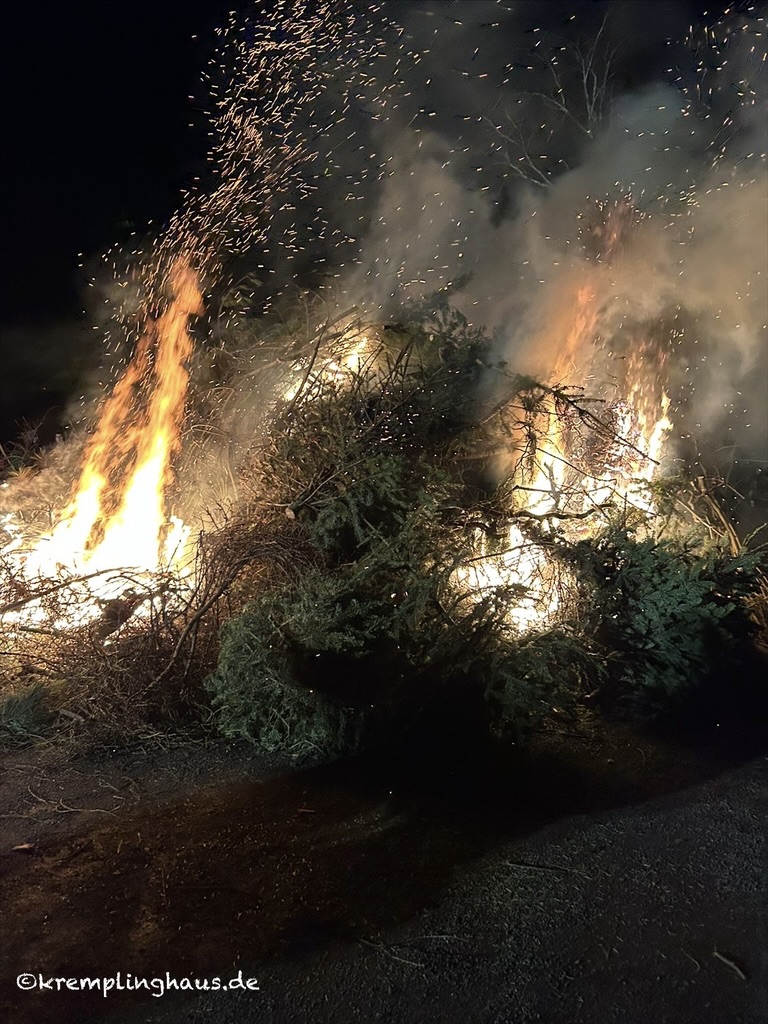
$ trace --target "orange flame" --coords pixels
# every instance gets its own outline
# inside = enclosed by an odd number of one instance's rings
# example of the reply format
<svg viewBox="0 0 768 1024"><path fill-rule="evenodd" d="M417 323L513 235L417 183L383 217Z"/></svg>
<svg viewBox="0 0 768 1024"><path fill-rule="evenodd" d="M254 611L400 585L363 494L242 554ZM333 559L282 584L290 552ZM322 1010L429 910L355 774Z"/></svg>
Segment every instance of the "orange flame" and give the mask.
<svg viewBox="0 0 768 1024"><path fill-rule="evenodd" d="M151 572L170 562L181 540L179 523L169 522L165 509L166 493L173 479L172 459L178 448L188 380L186 364L194 346L188 329L189 316L203 313L202 297L196 274L179 259L168 274L171 297L164 312L155 320L148 319L132 360L105 403L96 433L87 448L77 491L51 536L28 556L26 568L44 575L59 567L92 572L128 567Z"/></svg>
<svg viewBox="0 0 768 1024"><path fill-rule="evenodd" d="M560 532L573 541L588 535L607 520L600 514L611 508L634 508L653 514L654 502L648 488L657 471L671 426L669 397L663 389L664 353L649 340L642 339L624 360L620 386L625 398L609 407L607 430L599 431L591 449L583 422L571 424L554 397L537 416L535 453L523 460L518 450L503 460L503 472L515 475L518 516L535 518L544 534L557 522ZM478 558L457 572L458 585L476 595L500 586L519 585L521 593L509 615L510 624L521 631L544 625L558 613L564 569L554 564L543 547L530 541L514 520L508 527L505 551L488 555L484 534L477 533ZM570 301L548 310L548 326L535 338L536 352L551 352L560 338L554 377L557 386L567 386L599 358L594 345L600 324L600 290L582 279L574 283Z"/></svg>

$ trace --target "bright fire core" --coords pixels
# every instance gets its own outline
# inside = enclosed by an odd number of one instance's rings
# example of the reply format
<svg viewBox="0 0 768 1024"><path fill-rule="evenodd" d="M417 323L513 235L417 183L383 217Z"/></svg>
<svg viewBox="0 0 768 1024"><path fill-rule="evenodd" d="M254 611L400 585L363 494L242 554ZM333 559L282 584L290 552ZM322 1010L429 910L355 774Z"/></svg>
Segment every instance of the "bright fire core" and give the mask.
<svg viewBox="0 0 768 1024"><path fill-rule="evenodd" d="M87 590L96 601L81 607L77 616L80 622L99 614L98 599L116 598L129 587L125 571L149 574L179 566L188 530L180 520L168 516L166 506L168 491L173 481L173 459L179 447L188 380L186 363L193 351L188 319L203 312L202 298L196 274L179 260L170 271L168 285L170 296L163 311L155 319L147 318L133 358L105 403L95 434L86 448L80 479L71 501L51 534L27 552L20 536L14 544L26 580L58 579L63 574L82 579L87 576ZM35 608L26 607L26 614L35 616Z"/></svg>
<svg viewBox="0 0 768 1024"><path fill-rule="evenodd" d="M169 275L167 303L156 318L147 317L135 355L104 406L96 432L87 447L78 487L53 532L27 551L20 536L14 544L23 576L31 582L71 578L81 597L72 618L55 626L80 625L99 616L104 601L120 597L133 588L138 574L147 583L155 573L180 567L188 529L167 513L168 493L173 480L173 459L178 450L188 382L186 364L192 352L189 318L202 313L202 297L196 274L185 264L177 261ZM586 450L584 430L570 429L567 415L549 398L538 415L538 441L531 461L509 454L514 464L514 507L505 545L491 551L482 532L476 536L475 557L455 575L454 584L473 601L499 586L519 587L519 597L509 617L511 627L521 631L544 625L559 613L561 578L545 549L526 535L525 524L534 521L544 537L556 528L571 541L587 535L604 521L600 513L619 506L653 512L647 488L658 466L671 424L668 418L669 400L646 363L633 358L626 362L625 399L610 406L610 430L594 449ZM571 304L573 314L564 349L571 373L594 358L595 298L590 288L580 288ZM345 377L357 373L371 340L357 330L352 337L345 331L343 352L321 366L316 373L343 386ZM32 601L5 620L31 622L45 617L39 603ZM292 398L297 388L292 383L284 396ZM551 329L562 329L561 313ZM557 372L565 372L563 359Z"/></svg>
<svg viewBox="0 0 768 1024"><path fill-rule="evenodd" d="M585 427L578 410L573 412L577 422L572 429L567 412L557 408L557 397L548 397L536 428L540 433L531 460L515 459L514 483L515 507L503 549L492 551L484 534L478 531L475 539L479 557L457 572L457 583L477 598L499 587L518 586L521 593L509 616L512 625L521 632L544 626L558 615L565 570L551 559L544 547L527 537L524 524L534 522L543 538L558 534L572 543L589 536L607 523L609 514L636 511L653 516L654 504L649 486L657 475L672 425L669 415L670 401L649 358L647 366L637 359L627 359L625 387L628 396L607 406L591 431ZM589 289L580 289L572 306L575 311L564 349L571 367L591 361L597 313L589 309L595 298ZM567 359L561 359L557 372L565 373Z"/></svg>

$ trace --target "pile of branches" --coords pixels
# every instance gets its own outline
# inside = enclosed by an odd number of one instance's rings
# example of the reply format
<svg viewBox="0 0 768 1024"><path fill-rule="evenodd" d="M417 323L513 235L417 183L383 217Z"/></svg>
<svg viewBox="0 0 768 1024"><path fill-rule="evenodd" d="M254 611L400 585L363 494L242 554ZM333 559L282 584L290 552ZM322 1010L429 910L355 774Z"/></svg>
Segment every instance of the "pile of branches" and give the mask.
<svg viewBox="0 0 768 1024"><path fill-rule="evenodd" d="M274 407L270 432L250 453L239 474L254 521L288 521L286 540L309 556L305 573L280 585L243 589L244 609L224 625L218 664L207 682L220 728L229 736L245 736L265 749L288 751L293 756L335 756L391 737L392 730L416 719L441 723L440 706L457 706L468 720L479 715L491 731L522 733L563 702L605 693L607 701L656 711L672 704L705 674L713 642L729 649L752 631L747 604L757 585L757 556L725 552L689 535L659 541L653 533L663 529L644 509L609 499L585 509L574 501L597 462L607 464L623 442L603 409L576 389L545 385L512 372L493 357L493 344L442 299L435 304L404 308L397 324L372 325L349 316L323 324L305 346L298 376ZM531 595L513 572L482 583L465 571L475 563L508 557L513 525L516 547L546 554L546 587L557 592L557 612L526 631L516 627L515 609ZM553 489L546 513L531 512L530 481L541 477L542 454L554 420L585 461L574 460ZM358 360L343 362L362 336L367 341Z"/></svg>
<svg viewBox="0 0 768 1024"><path fill-rule="evenodd" d="M287 567L288 545L273 524L256 522L231 514L223 531L211 520L210 529L198 537L194 565L181 570L150 574L121 569L79 575L60 567L55 577L28 577L16 557L0 555L0 731L6 739L24 741L55 730L56 734L86 745L154 739L161 743L170 732L210 717L202 680L216 665L220 624L242 606L237 589L278 580L301 564L294 551ZM94 598L91 587L104 578L121 596L109 599ZM84 603L91 609L85 621L82 612Z"/></svg>
<svg viewBox="0 0 768 1024"><path fill-rule="evenodd" d="M20 684L47 688L49 706L68 722L95 722L106 736L151 735L184 718L211 720L223 733L295 759L336 757L390 738L417 723L437 731L446 728L444 708L490 732L521 735L563 703L603 694L607 702L663 710L703 678L715 647L725 653L752 636L761 554L722 550L688 517L685 531L669 532L679 506L658 517L610 498L586 507L576 501L596 465L609 465L621 444L607 411L578 391L519 376L495 358L492 343L441 297L402 309L397 323L373 324L351 312L306 322L232 348L221 389L230 399L205 410L210 435L221 441L233 398L248 389L264 398L252 437L238 437L226 467L236 492L206 514L192 576L136 581L120 601L105 604L101 616L81 627L62 629L78 580L27 581L8 571L0 579L0 670L16 700ZM504 566L512 553L538 558L551 613L522 630L515 612L530 597L531 583L507 571L485 579L467 570L491 562ZM544 454L554 425L576 455L549 488L546 512L532 510L530 483L547 489ZM37 601L42 624L15 625L9 615ZM18 706L10 710L29 733L28 718Z"/></svg>

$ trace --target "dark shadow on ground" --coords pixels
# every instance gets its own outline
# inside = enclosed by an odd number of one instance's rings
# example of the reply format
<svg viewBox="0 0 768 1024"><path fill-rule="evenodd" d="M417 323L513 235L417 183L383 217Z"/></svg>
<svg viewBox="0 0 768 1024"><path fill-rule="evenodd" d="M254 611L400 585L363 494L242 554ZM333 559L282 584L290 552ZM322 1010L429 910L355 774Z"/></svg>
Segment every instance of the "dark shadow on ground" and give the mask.
<svg viewBox="0 0 768 1024"><path fill-rule="evenodd" d="M363 939L406 920L437 903L459 870L503 841L523 836L564 816L610 809L695 785L768 749L762 725L730 722L727 731L713 723L675 739L615 723L597 729L566 720L519 751L514 745L436 744L416 735L393 756L360 759L256 782L210 786L162 806L132 812L66 837L41 842L32 853L8 852L0 857L3 1000L0 1017L23 1024L99 1020L110 1010L153 1000L145 992L104 1000L99 995L18 993L14 978L24 972L70 978L126 975L225 976L234 965L277 957L299 959L327 944Z"/></svg>

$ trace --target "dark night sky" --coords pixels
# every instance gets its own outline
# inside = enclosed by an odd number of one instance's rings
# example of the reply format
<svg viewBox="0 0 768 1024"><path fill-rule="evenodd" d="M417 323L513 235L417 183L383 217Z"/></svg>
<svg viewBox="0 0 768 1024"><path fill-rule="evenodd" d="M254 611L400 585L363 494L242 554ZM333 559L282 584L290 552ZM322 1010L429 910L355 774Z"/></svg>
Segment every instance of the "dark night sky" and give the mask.
<svg viewBox="0 0 768 1024"><path fill-rule="evenodd" d="M0 302L0 443L13 437L22 418L36 419L52 408L51 423L57 423L78 373L69 354L94 351L95 342L83 312L86 271L78 269L78 252L92 259L151 220L163 222L178 205L180 191L204 166L206 147L206 88L201 78L215 43L214 27L224 24L231 8L253 6L239 0L135 0L130 4L79 1L58 5L19 5L5 11L2 17L3 130L2 255ZM681 23L703 5L683 1L646 4ZM563 4L540 4L542 11L562 10Z"/></svg>
<svg viewBox="0 0 768 1024"><path fill-rule="evenodd" d="M213 27L223 21L232 4L210 0L140 0L127 5L79 2L42 8L32 5L5 16L3 65L5 76L3 220L8 247L4 254L2 320L9 323L76 312L80 305L72 265L76 252L95 252L117 241L129 223L164 218L176 207L180 188L198 171L205 152L204 119L187 96L194 93L204 103L205 90L200 80L213 41ZM187 128L188 122L197 120L198 130Z"/></svg>
<svg viewBox="0 0 768 1024"><path fill-rule="evenodd" d="M3 134L2 219L4 240L0 281L0 358L7 369L0 381L0 442L12 439L22 418L35 421L52 409L49 419L55 425L78 371L68 372L69 354L93 350L93 335L85 337L84 294L87 271L78 269L78 252L92 259L150 220L163 222L178 205L180 190L203 168L206 151L203 72L215 42L214 29L236 4L215 0L135 0L130 4L80 1L61 5L20 5L2 15Z"/></svg>

